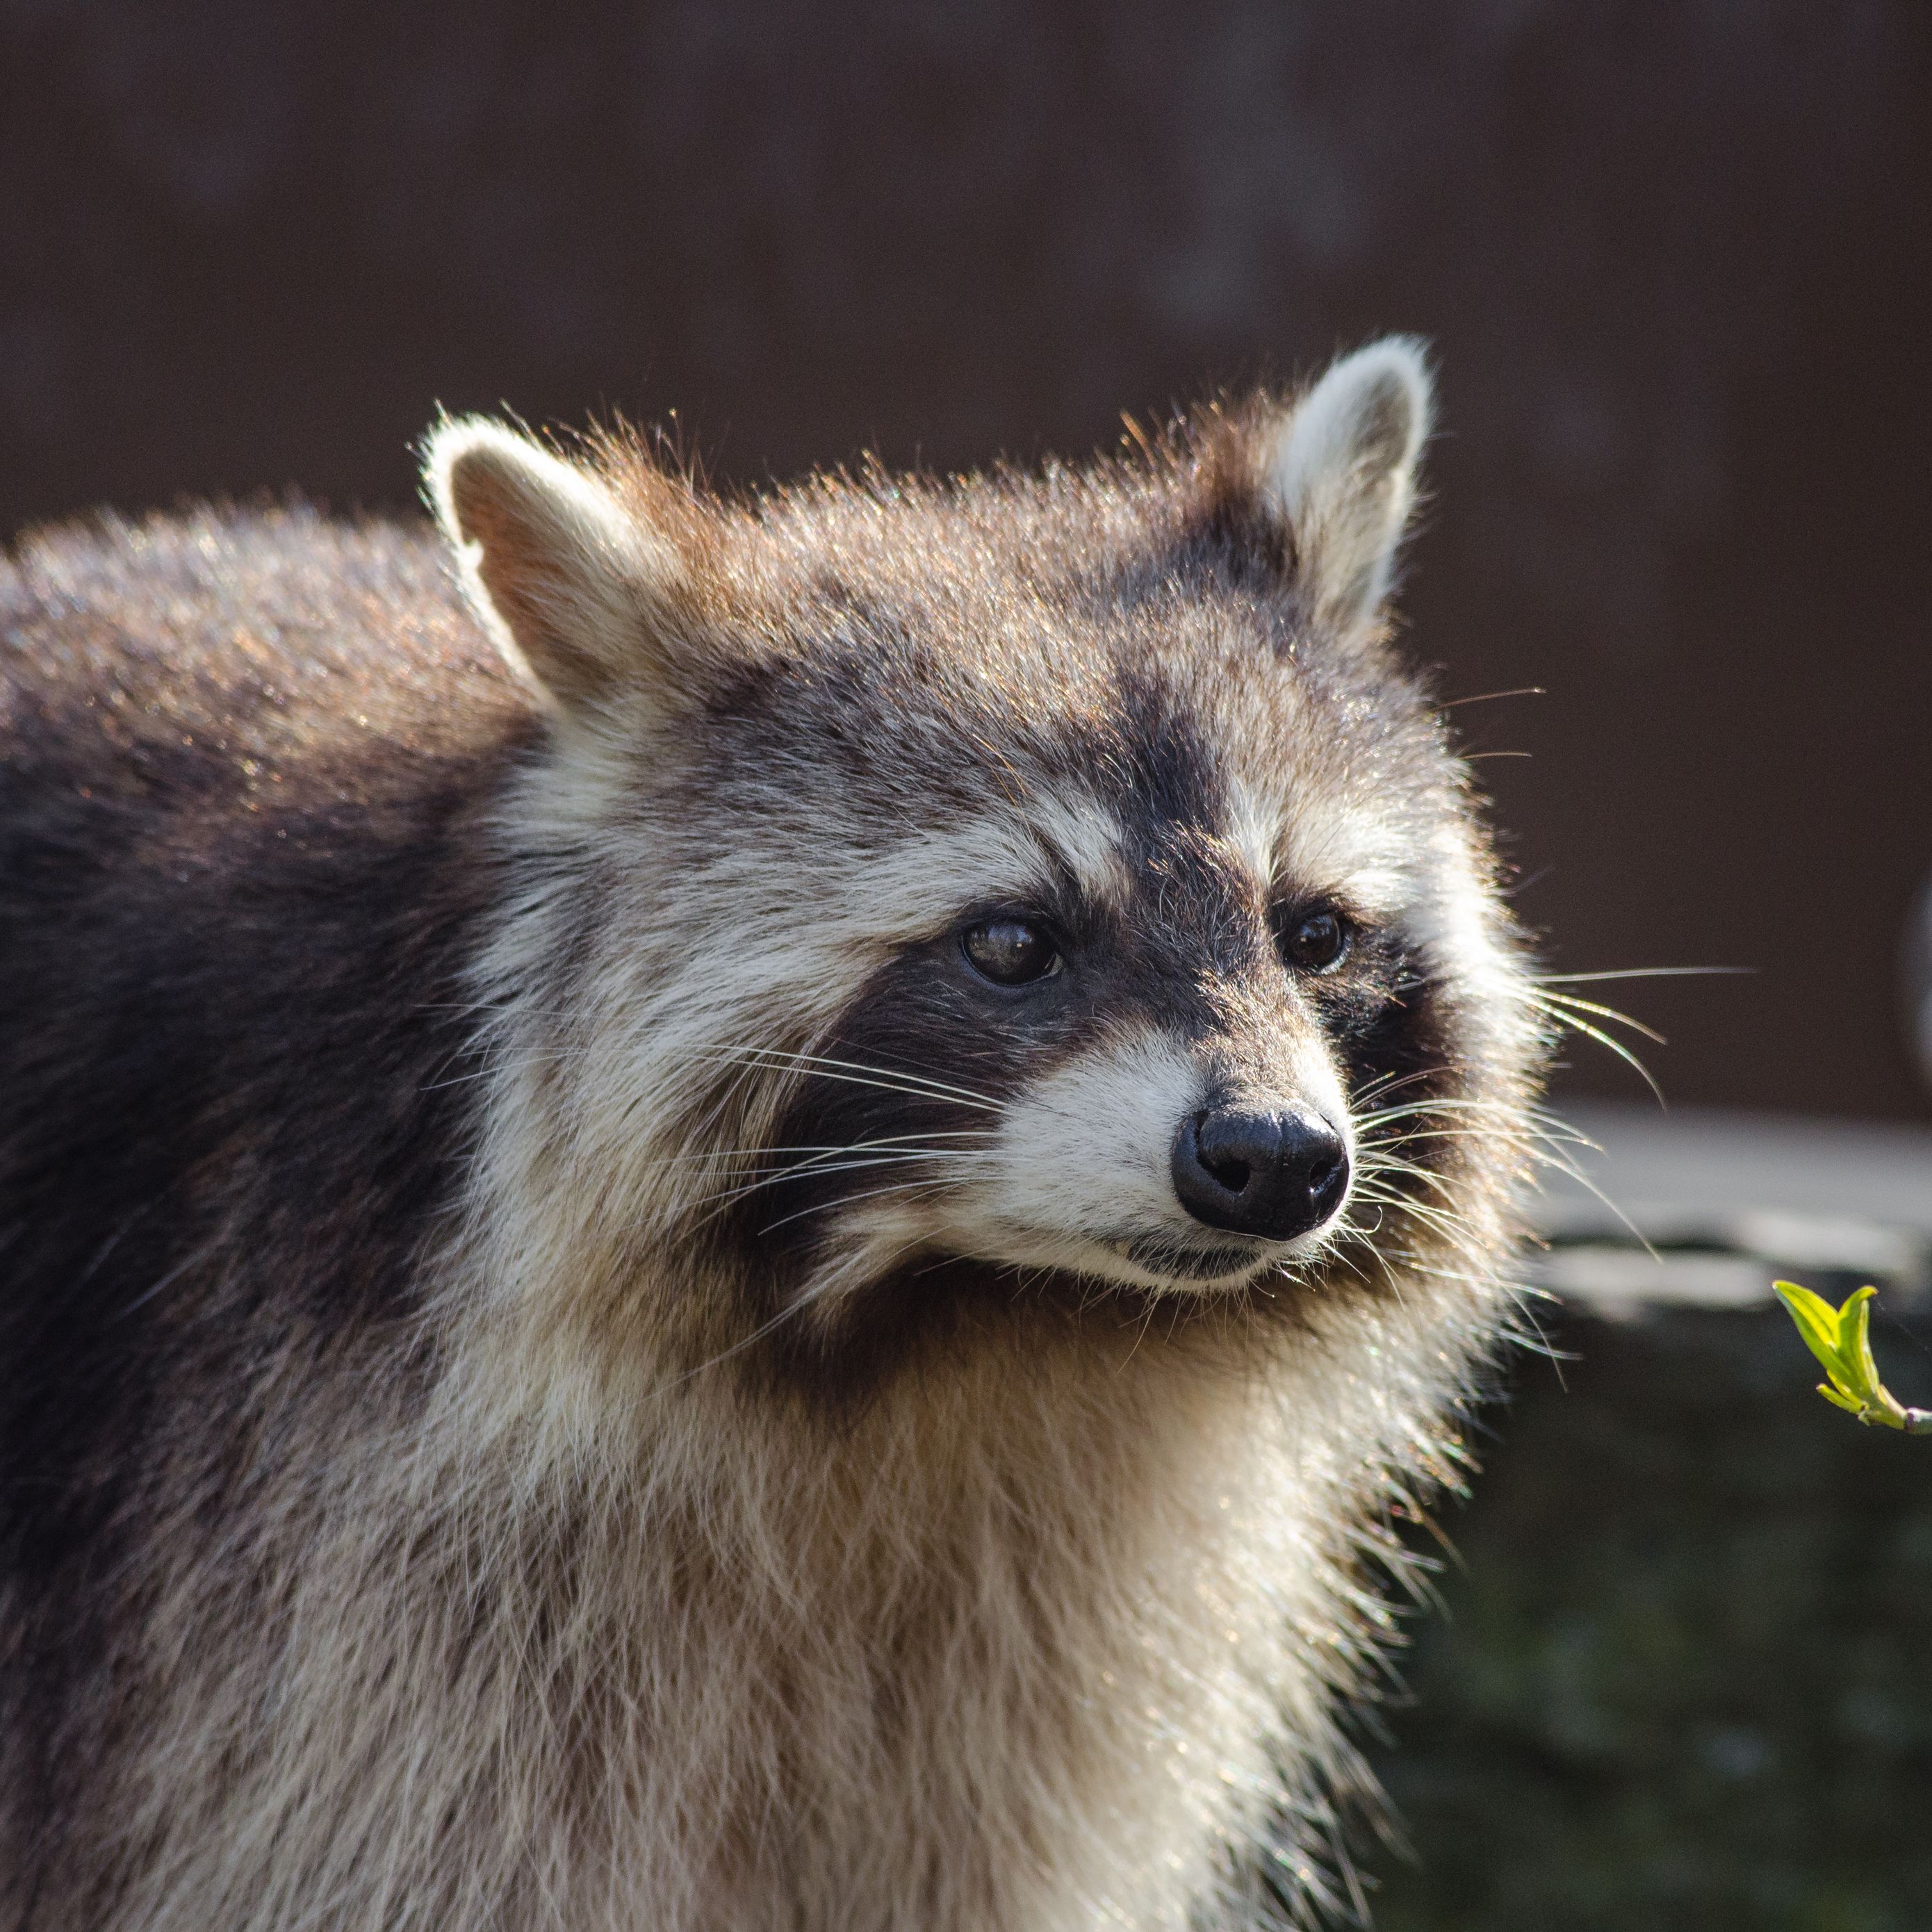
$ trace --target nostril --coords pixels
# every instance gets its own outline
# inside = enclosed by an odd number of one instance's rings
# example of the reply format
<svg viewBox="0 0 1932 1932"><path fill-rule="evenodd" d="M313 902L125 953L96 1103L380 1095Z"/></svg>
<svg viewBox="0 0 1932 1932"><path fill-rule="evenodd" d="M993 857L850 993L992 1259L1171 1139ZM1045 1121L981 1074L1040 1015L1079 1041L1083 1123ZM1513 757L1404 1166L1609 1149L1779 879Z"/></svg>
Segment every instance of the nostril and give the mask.
<svg viewBox="0 0 1932 1932"><path fill-rule="evenodd" d="M1347 1188L1349 1178L1349 1162L1345 1150L1339 1150L1333 1155L1320 1155L1309 1168L1306 1184L1308 1200L1318 1216L1325 1216L1337 1209Z"/></svg>
<svg viewBox="0 0 1932 1932"><path fill-rule="evenodd" d="M1204 1109L1192 1118L1192 1155L1200 1169L1213 1183L1230 1194L1238 1196L1248 1187L1255 1172L1252 1149L1240 1144L1238 1133L1234 1138L1235 1144L1229 1144L1226 1120L1215 1121Z"/></svg>
<svg viewBox="0 0 1932 1932"><path fill-rule="evenodd" d="M1228 1192L1238 1196L1248 1186L1252 1169L1246 1162L1230 1158L1211 1158L1202 1156L1202 1166Z"/></svg>

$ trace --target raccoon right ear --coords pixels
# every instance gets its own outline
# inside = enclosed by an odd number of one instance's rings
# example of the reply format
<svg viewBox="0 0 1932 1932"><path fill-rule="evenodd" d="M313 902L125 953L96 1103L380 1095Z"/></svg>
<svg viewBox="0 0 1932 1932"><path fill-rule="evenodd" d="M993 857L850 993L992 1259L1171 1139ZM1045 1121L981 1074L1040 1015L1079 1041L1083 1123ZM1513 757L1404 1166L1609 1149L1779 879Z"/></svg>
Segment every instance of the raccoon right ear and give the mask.
<svg viewBox="0 0 1932 1932"><path fill-rule="evenodd" d="M554 708L566 714L594 705L619 686L647 680L666 642L677 634L687 586L683 562L672 544L644 523L600 473L571 462L497 422L475 417L445 421L428 438L424 452L424 489L440 529L454 550L470 601L509 665Z"/></svg>
<svg viewBox="0 0 1932 1932"><path fill-rule="evenodd" d="M1298 598L1311 621L1345 634L1358 631L1375 616L1390 589L1397 551L1414 503L1420 456L1430 428L1432 386L1422 345L1412 338L1386 338L1336 362L1283 418L1268 429L1259 450L1262 500L1288 538Z"/></svg>

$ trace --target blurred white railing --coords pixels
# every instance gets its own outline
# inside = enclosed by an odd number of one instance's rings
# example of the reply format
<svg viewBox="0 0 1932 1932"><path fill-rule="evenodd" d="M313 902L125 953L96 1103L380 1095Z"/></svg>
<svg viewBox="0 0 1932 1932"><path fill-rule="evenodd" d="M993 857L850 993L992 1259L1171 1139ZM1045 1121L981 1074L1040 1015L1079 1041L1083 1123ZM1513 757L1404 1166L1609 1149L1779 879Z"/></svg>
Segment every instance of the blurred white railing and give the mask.
<svg viewBox="0 0 1932 1932"><path fill-rule="evenodd" d="M1856 1276L1908 1300L1932 1292L1932 1129L1684 1108L1664 1114L1653 1107L1589 1102L1558 1110L1593 1144L1562 1149L1582 1178L1550 1173L1535 1206L1534 1220L1549 1247L1533 1258L1531 1272L1538 1283L1607 1315L1637 1312L1647 1303L1742 1307L1768 1300L1773 1278Z"/></svg>

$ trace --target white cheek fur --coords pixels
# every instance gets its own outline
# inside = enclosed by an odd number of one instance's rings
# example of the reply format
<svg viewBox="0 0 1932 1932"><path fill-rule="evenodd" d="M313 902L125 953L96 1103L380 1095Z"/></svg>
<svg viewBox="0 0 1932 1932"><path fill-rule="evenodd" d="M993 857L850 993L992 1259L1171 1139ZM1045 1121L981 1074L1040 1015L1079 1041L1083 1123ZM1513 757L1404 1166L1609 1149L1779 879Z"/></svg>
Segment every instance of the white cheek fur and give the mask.
<svg viewBox="0 0 1932 1932"><path fill-rule="evenodd" d="M1045 1078L1010 1106L990 1161L998 1176L976 1191L990 1220L1016 1231L1095 1239L1165 1231L1185 1223L1168 1176L1169 1150L1180 1121L1199 1102L1202 1070L1179 1044L1148 1028L1108 1048L1082 1055Z"/></svg>

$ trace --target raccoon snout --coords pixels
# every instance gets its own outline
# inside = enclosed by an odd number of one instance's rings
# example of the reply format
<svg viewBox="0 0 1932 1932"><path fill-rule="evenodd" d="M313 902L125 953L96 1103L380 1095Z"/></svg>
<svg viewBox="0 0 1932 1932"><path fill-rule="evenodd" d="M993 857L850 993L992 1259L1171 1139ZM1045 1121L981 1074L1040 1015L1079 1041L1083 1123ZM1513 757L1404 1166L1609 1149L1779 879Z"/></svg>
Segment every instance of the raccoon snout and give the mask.
<svg viewBox="0 0 1932 1932"><path fill-rule="evenodd" d="M1226 1108L1202 1110L1184 1120L1174 1143L1170 1165L1175 1192L1190 1216L1211 1227L1279 1240L1291 1239L1318 1226L1334 1210L1348 1186L1349 1166L1346 1148L1337 1132L1316 1114L1297 1106L1281 1112L1260 1112Z"/></svg>

